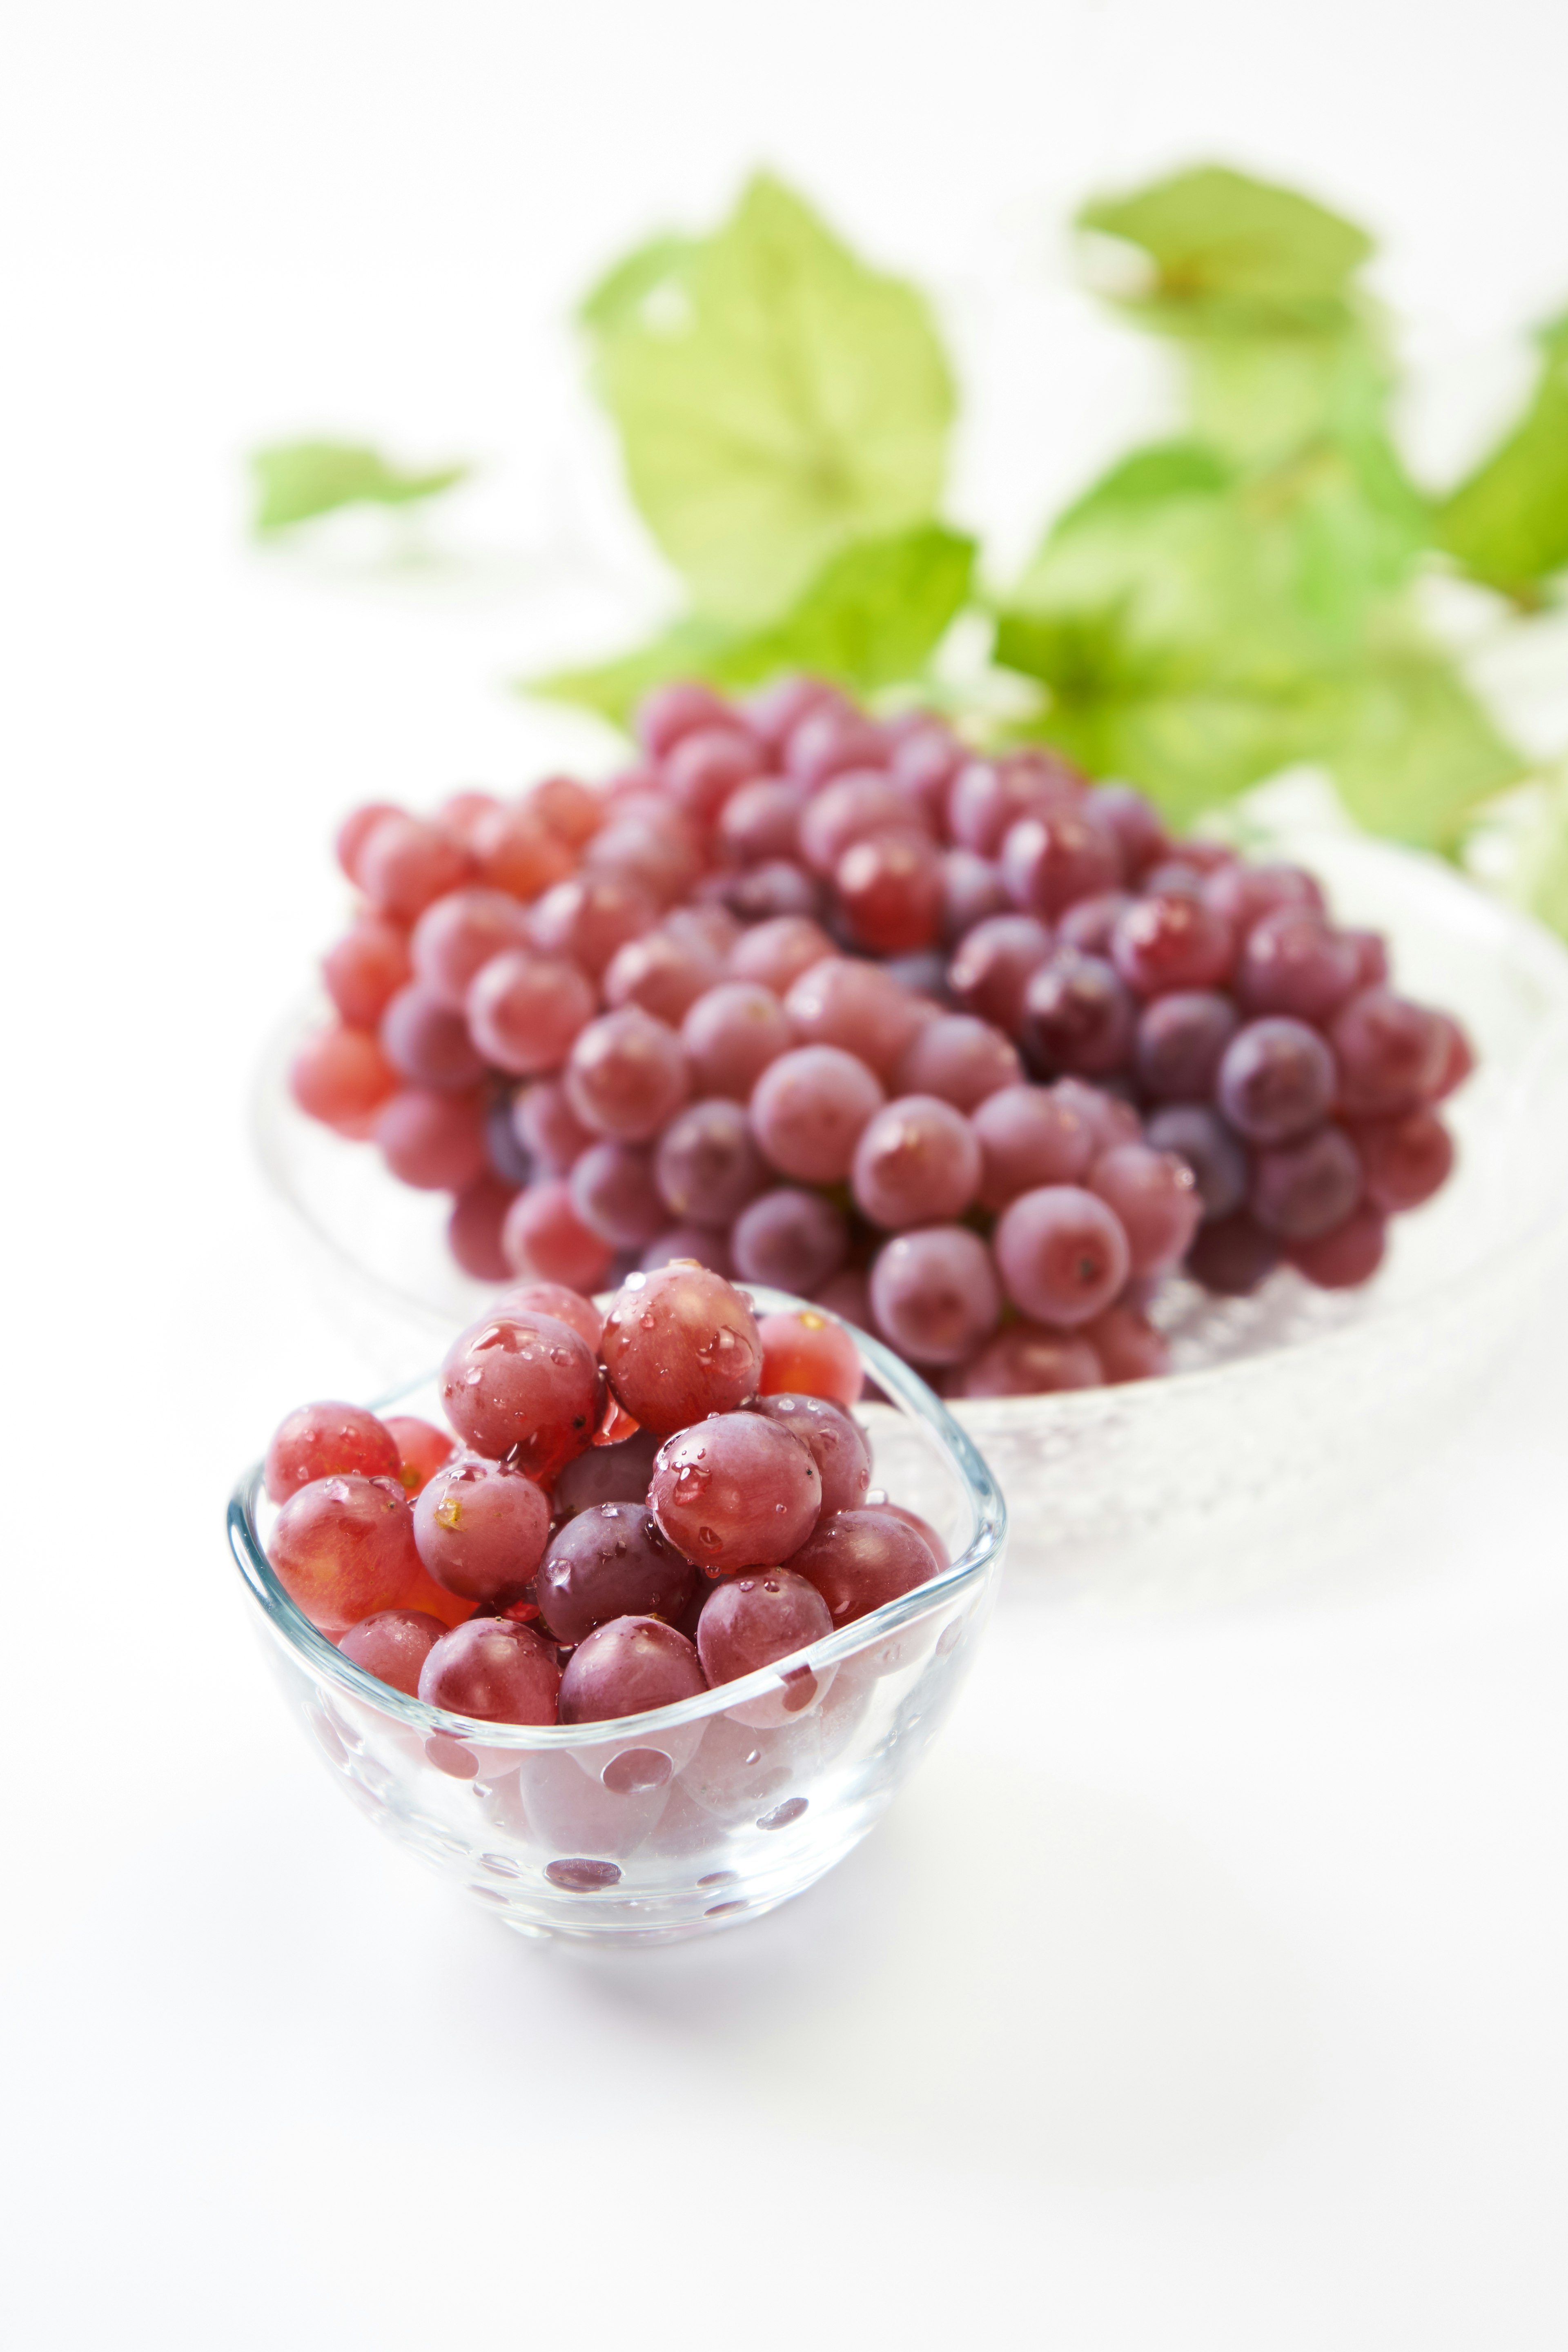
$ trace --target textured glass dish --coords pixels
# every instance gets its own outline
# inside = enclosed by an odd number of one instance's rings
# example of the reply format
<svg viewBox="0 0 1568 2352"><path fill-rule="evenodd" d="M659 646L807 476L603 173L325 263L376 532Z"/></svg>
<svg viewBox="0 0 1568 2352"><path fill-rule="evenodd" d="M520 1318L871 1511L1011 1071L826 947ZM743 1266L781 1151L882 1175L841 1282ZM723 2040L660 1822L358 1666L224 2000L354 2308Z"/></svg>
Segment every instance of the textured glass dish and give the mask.
<svg viewBox="0 0 1568 2352"><path fill-rule="evenodd" d="M854 1847L874 1824L945 1717L989 1607L1006 1533L1006 1512L983 1459L923 1383L874 1340L861 1339L863 1361L889 1401L858 1408L873 1448L873 1483L931 1521L953 1557L943 1574L788 1661L671 1707L610 1724L551 1729L479 1723L405 1698L356 1667L300 1614L268 1567L264 1544L274 1517L255 1469L241 1482L229 1507L230 1545L256 1612L256 1626L292 1711L351 1801L401 1844L420 1855L521 1932L604 1942L667 1941L735 1924L802 1892ZM440 1419L433 1381L422 1381L395 1398L400 1408ZM782 1294L758 1291L760 1305L795 1305Z"/></svg>
<svg viewBox="0 0 1568 2352"><path fill-rule="evenodd" d="M1320 1548L1325 1512L1405 1472L1457 1424L1535 1291L1543 1267L1568 1233L1568 951L1537 925L1475 888L1437 860L1325 829L1270 844L1320 874L1337 916L1388 933L1399 988L1458 1013L1479 1049L1479 1069L1448 1108L1460 1150L1457 1173L1433 1204L1395 1223L1385 1268L1359 1292L1326 1295L1281 1270L1249 1301L1215 1301L1184 1283L1170 1286L1156 1309L1173 1343L1176 1373L1153 1382L1057 1396L959 1402L954 1411L996 1469L1014 1517L1009 1562L1059 1581L1173 1592L1278 1574ZM300 1022L278 1039L258 1100L258 1148L324 1297L391 1378L426 1363L454 1326L481 1310L488 1293L454 1266L444 1241L445 1200L395 1184L369 1148L343 1143L293 1110L283 1080Z"/></svg>

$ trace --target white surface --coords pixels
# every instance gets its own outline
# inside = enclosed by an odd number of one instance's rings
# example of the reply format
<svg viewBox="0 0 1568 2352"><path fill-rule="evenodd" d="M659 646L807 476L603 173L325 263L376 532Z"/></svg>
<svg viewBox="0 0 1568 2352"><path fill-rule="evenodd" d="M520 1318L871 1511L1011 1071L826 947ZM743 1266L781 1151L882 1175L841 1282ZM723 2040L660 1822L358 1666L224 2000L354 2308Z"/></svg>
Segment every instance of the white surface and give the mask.
<svg viewBox="0 0 1568 2352"><path fill-rule="evenodd" d="M709 215L754 154L797 173L874 250L942 276L985 406L960 503L1024 542L1045 504L1154 406L1144 362L1065 289L1049 226L1084 187L1206 149L1310 177L1388 233L1384 277L1436 368L1422 445L1451 463L1507 386L1496 331L1568 291L1563 18L1542 5L193 5L14 10L0 119L9 274L4 518L8 1394L4 2323L25 2351L502 2343L1057 2343L1076 2352L1552 2349L1568 2330L1561 2241L1568 2111L1562 1298L1468 1436L1415 1491L1391 1492L1323 1586L1246 1611L1139 1619L1005 1608L954 1729L884 1832L813 1897L711 1949L597 1963L516 1945L374 1841L300 1748L246 1641L219 1528L229 1475L298 1396L353 1391L362 1370L300 1289L248 1171L241 1110L254 1053L338 909L320 837L348 799L521 775L537 742L493 680L522 660L589 646L658 575L622 537L554 322L593 267L653 217ZM507 460L447 529L479 561L370 584L243 553L234 460L258 436L319 424Z"/></svg>

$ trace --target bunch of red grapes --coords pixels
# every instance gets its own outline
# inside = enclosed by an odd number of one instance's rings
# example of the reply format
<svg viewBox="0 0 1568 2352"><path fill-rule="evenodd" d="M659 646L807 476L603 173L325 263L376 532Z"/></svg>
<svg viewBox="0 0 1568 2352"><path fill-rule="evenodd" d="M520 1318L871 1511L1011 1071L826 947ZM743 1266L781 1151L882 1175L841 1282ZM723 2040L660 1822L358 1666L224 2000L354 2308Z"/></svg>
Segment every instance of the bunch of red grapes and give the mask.
<svg viewBox="0 0 1568 2352"><path fill-rule="evenodd" d="M1436 1108L1473 1066L1458 1024L1392 991L1382 938L1334 925L1310 874L1167 833L1151 804L1126 786L1089 784L1048 751L979 756L929 711L877 722L821 680L792 678L736 706L698 684L660 688L640 712L641 762L601 789L553 776L509 803L465 792L427 820L376 804L352 814L337 850L363 905L323 966L340 1022L307 1041L291 1073L296 1100L344 1135L373 1138L398 1179L452 1194L451 1248L476 1276L555 1281L586 1292L680 1256L816 1299L881 1336L951 1395L1023 1393L1135 1378L1166 1369L1168 1349L1144 1312L1160 1280L1180 1267L1214 1293L1245 1295L1283 1261L1330 1289L1364 1282L1384 1257L1387 1219L1427 1201L1449 1174L1454 1146Z"/></svg>
<svg viewBox="0 0 1568 2352"><path fill-rule="evenodd" d="M319 1402L289 1413L273 1436L265 1465L267 1493L280 1507L268 1546L272 1567L296 1605L356 1664L391 1686L463 1717L529 1726L608 1721L675 1704L788 1658L932 1578L949 1563L942 1540L925 1520L870 1491L871 1451L848 1409L861 1389L858 1356L843 1326L811 1311L755 1318L744 1295L710 1271L687 1261L631 1276L604 1318L578 1293L544 1284L513 1289L453 1344L441 1370L441 1400L456 1438L418 1419L381 1419L354 1405ZM816 1702L819 1679L803 1664L785 1674L776 1699L782 1720Z"/></svg>

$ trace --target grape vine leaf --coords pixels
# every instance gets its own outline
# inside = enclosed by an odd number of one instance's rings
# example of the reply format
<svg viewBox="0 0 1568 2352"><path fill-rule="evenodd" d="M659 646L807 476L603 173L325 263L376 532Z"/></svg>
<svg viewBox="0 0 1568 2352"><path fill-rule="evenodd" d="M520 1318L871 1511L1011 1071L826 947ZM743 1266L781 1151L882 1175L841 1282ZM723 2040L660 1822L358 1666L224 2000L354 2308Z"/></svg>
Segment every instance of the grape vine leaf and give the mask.
<svg viewBox="0 0 1568 2352"><path fill-rule="evenodd" d="M308 440L261 447L251 453L250 467L256 499L253 528L263 536L354 504L403 505L437 496L468 478L472 468L460 462L421 471L400 467L373 447L325 440Z"/></svg>
<svg viewBox="0 0 1568 2352"><path fill-rule="evenodd" d="M728 625L752 626L784 611L839 548L927 520L940 499L955 398L952 372L926 300L915 287L862 264L799 196L765 173L749 183L730 219L709 239L657 238L599 282L580 314L591 343L596 385L619 433L630 492L659 546L686 580L699 612Z"/></svg>
<svg viewBox="0 0 1568 2352"><path fill-rule="evenodd" d="M1436 517L1436 540L1474 578L1494 587L1527 609L1542 604L1546 583L1568 567L1568 317L1567 313L1538 332L1543 362L1530 407L1505 439L1439 507Z"/></svg>
<svg viewBox="0 0 1568 2352"><path fill-rule="evenodd" d="M1079 226L1136 247L1144 257L1152 276L1147 287L1128 299L1137 307L1152 309L1174 331L1183 313L1200 313L1206 306L1231 305L1302 318L1339 297L1374 248L1365 231L1297 192L1215 164L1187 169L1129 194L1092 199L1078 215Z"/></svg>

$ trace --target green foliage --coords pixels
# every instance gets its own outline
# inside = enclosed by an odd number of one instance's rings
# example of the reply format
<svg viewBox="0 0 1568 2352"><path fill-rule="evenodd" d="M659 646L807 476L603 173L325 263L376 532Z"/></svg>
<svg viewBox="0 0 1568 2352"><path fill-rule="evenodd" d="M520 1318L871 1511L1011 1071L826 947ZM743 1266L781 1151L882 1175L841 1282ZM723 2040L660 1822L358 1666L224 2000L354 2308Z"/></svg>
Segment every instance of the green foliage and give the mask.
<svg viewBox="0 0 1568 2352"><path fill-rule="evenodd" d="M1279 310L1322 302L1338 295L1374 248L1365 232L1290 189L1255 180L1224 167L1209 165L1186 170L1132 194L1092 200L1079 215L1080 226L1133 246L1147 257L1153 282L1141 301L1178 310L1220 302Z"/></svg>
<svg viewBox="0 0 1568 2352"><path fill-rule="evenodd" d="M418 472L395 466L373 447L321 440L274 445L252 452L250 467L256 502L252 526L258 534L268 534L354 504L404 505L435 497L466 479L471 468L462 463Z"/></svg>
<svg viewBox="0 0 1568 2352"><path fill-rule="evenodd" d="M596 384L620 436L628 484L640 512L706 616L750 627L784 610L835 552L859 539L885 536L930 517L941 494L955 395L951 373L924 298L912 287L860 263L801 199L764 173L751 181L730 220L708 239L659 238L620 265L593 291L580 314L593 347Z"/></svg>
<svg viewBox="0 0 1568 2352"><path fill-rule="evenodd" d="M1531 406L1500 445L1443 503L1436 516L1437 541L1474 577L1528 607L1541 603L1547 582L1568 567L1568 318L1567 314L1539 332L1543 362Z"/></svg>

